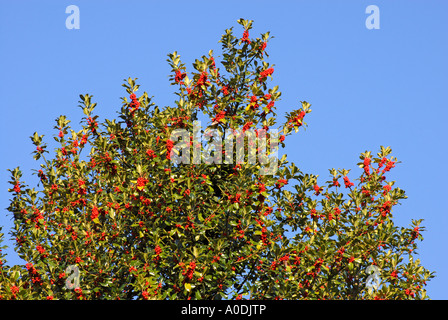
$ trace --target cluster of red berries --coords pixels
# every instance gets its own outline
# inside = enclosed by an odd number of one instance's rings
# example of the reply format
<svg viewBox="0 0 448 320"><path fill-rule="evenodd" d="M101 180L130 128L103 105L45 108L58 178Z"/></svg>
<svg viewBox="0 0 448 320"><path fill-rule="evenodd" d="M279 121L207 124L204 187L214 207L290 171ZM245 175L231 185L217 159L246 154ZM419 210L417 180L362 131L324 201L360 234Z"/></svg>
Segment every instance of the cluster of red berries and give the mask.
<svg viewBox="0 0 448 320"><path fill-rule="evenodd" d="M261 73L260 71L260 77L259 75L258 81L263 81L268 77L266 76L273 75L271 74L275 71L274 70L273 68L269 68L265 70L264 69Z"/></svg>
<svg viewBox="0 0 448 320"><path fill-rule="evenodd" d="M129 103L130 112L132 116L133 116L136 110L139 109L140 105L140 103L137 98L135 94L133 92L130 96L131 101L132 99L131 103Z"/></svg>
<svg viewBox="0 0 448 320"><path fill-rule="evenodd" d="M175 73L175 81L178 83L183 84L183 80L186 76L186 73L182 73L180 70L176 70Z"/></svg>

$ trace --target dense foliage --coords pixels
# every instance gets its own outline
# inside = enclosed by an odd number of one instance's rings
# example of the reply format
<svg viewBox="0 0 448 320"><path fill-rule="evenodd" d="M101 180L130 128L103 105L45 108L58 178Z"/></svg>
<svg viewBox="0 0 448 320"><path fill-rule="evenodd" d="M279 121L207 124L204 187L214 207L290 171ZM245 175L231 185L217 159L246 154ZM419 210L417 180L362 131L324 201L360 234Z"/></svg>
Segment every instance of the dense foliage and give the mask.
<svg viewBox="0 0 448 320"><path fill-rule="evenodd" d="M278 168L274 174L260 174L263 164L247 162L250 141L244 145L246 158L241 164L236 161L193 161L197 154L190 153L191 163L174 163L172 158L179 153L171 134L178 128L194 133L194 121L201 117L209 118L208 129L214 129L225 146L225 134L231 129L258 133L257 128L267 132L268 152L275 156L274 128L278 130L278 147L286 148L287 136L306 127L305 118L311 110L309 102L302 101L298 109L286 115L285 123L276 128L276 105L281 94L277 87L267 85L275 67L266 61L269 32L254 39L249 36L253 21L238 20L244 30L238 38L231 27L222 37L222 69L218 68L212 51L193 64L194 71L189 74L176 51L167 59L172 69L171 83L176 86L178 98L174 106L161 109L153 104L147 93L137 95L139 85L131 78L123 85L127 93L117 119L100 122L90 95L80 95L83 114L80 131L73 131L65 115L56 119L56 147L53 159L47 159L48 147L36 132L31 138L36 148L33 158L42 161L37 171L40 189L30 188L23 179L19 168L11 170L11 201L8 209L14 219L12 234L16 241L16 251L26 264L9 267L0 255L0 298L5 299L352 299L426 299L425 284L433 275L414 258L418 240L422 240L420 221L412 221L410 228L398 227L393 222L393 207L407 196L387 178L397 163L389 147L381 147L377 154L366 151L360 155L358 178L345 169L330 169L328 181L323 181L316 175L304 173L284 156L278 160ZM210 151L191 134L190 147L199 148L206 156L222 154L234 160L236 155L217 149Z"/></svg>

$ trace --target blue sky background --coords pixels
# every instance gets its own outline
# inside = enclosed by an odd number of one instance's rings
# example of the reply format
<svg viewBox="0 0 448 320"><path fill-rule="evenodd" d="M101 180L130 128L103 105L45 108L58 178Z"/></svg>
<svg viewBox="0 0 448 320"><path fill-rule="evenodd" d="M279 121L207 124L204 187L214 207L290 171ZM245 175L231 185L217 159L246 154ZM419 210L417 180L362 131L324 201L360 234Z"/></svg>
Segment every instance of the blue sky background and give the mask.
<svg viewBox="0 0 448 320"><path fill-rule="evenodd" d="M389 175L409 196L394 212L397 225L408 226L412 219L423 218L427 231L420 246L420 258L424 267L436 272L436 278L428 283L428 295L433 299L447 299L448 271L447 240L448 214L446 197L448 176L446 168L447 149L448 51L448 1L438 0L373 0L235 1L65 1L0 1L0 143L2 155L0 159L0 222L6 235L12 224L5 208L9 205L9 173L5 170L20 165L25 180L33 186L36 180L31 171L40 165L32 159L33 146L29 137L37 130L51 147L54 121L61 114L67 115L76 130L83 114L78 106L79 94L92 93L101 119L114 118L121 103L119 97L127 95L121 86L123 78L138 77L142 92L146 90L159 106L172 105L175 97L168 80L170 68L166 61L168 52L178 51L187 66L212 48L217 56L220 52L219 38L225 29L234 26L237 35L241 30L235 20L242 18L254 20L253 37L270 30L275 38L268 44L269 62L276 64L273 85L279 84L283 99L276 104L279 117L300 106L299 100L308 100L312 105L313 112L307 116L308 129L289 137L286 151L290 161L294 161L303 171L321 175L321 181L327 180L330 167L352 169L352 178L362 172L356 165L360 153L370 149L375 155L381 145L391 146L393 153L401 162ZM373 4L380 8L380 30L369 30L365 27L366 7ZM67 30L65 8L72 3L80 8L80 30ZM7 259L10 264L21 263L10 247Z"/></svg>

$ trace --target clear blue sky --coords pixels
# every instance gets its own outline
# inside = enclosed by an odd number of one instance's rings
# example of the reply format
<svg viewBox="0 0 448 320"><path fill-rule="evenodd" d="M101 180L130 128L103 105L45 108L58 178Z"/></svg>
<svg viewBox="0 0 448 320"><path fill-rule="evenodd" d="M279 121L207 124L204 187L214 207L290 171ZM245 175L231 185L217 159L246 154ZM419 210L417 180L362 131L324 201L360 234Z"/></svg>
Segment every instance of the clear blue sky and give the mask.
<svg viewBox="0 0 448 320"><path fill-rule="evenodd" d="M81 93L93 94L101 119L114 117L120 106L120 97L126 94L121 86L123 78L138 77L142 90L154 95L156 103L161 106L172 104L175 96L168 80L170 68L166 62L167 54L177 50L188 65L211 49L220 54L219 38L226 28L233 26L240 30L235 20L242 18L254 20L253 37L268 30L275 37L269 44L270 62L275 64L274 84L278 84L283 94L280 102L276 104L279 116L298 107L300 99L311 102L313 111L307 118L308 130L288 138L288 158L306 172L318 174L326 180L329 168L343 168L357 170L358 154L367 150L378 151L380 145L392 146L393 154L403 162L391 171L391 175L399 187L407 191L408 198L395 211L396 223L407 227L413 219L423 218L427 231L419 252L423 266L438 273L428 285L428 295L434 299L447 299L448 271L447 240L448 214L446 197L448 176L446 166L447 153L448 49L448 1L440 0L379 0L227 1L55 1L0 1L0 99L1 113L0 138L2 156L0 160L0 223L7 234L12 222L5 209L9 203L7 168L22 167L27 182L36 182L31 170L39 167L30 154L34 149L29 138L35 131L46 136L46 141L51 145L54 121L60 114L66 114L76 128L83 113L76 107ZM67 5L76 4L80 10L80 30L68 30L65 25ZM380 29L368 30L365 25L367 5L377 5L380 10ZM20 263L15 254L10 248L7 252L10 264Z"/></svg>

